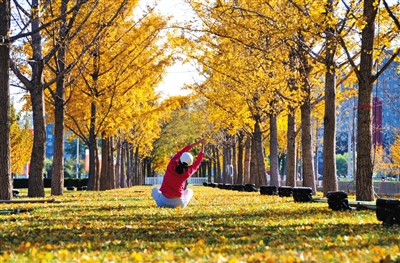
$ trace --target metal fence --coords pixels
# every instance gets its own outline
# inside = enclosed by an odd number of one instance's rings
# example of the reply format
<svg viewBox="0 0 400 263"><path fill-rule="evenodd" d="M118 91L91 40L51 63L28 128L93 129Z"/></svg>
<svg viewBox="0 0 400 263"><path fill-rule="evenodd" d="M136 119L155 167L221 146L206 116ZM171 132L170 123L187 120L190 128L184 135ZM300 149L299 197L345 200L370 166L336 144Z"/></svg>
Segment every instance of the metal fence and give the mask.
<svg viewBox="0 0 400 263"><path fill-rule="evenodd" d="M145 184L148 185L161 185L163 178L164 177L145 177ZM201 185L204 183L202 182L207 182L207 178L205 177L190 177L188 180L188 184L191 185Z"/></svg>

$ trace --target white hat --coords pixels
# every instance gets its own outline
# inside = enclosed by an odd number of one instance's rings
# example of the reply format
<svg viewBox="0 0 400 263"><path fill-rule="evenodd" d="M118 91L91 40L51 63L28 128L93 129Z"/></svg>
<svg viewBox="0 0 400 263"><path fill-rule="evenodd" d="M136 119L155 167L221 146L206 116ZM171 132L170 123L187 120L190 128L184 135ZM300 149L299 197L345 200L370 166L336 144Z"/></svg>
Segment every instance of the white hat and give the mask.
<svg viewBox="0 0 400 263"><path fill-rule="evenodd" d="M192 165L193 161L193 157L190 153L186 152L185 152L181 155L180 160L181 163L185 163L189 166Z"/></svg>

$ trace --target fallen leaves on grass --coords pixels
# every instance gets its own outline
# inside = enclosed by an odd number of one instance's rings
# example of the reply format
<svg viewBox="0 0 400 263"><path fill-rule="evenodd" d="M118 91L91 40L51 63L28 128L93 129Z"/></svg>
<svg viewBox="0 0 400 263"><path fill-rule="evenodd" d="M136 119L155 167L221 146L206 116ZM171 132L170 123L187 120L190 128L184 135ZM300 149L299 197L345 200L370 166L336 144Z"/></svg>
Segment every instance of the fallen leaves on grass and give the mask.
<svg viewBox="0 0 400 263"><path fill-rule="evenodd" d="M58 203L44 204L25 204L11 205L1 204L0 209L30 208L32 212L0 217L0 262L253 262L388 262L400 260L398 226L385 227L376 219L375 212L369 210L336 212L329 209L327 203L295 203L292 199L249 193L194 186L195 195L188 207L173 209L156 207L150 195L151 186L137 186L132 188L100 192L67 192L63 197L57 197Z"/></svg>

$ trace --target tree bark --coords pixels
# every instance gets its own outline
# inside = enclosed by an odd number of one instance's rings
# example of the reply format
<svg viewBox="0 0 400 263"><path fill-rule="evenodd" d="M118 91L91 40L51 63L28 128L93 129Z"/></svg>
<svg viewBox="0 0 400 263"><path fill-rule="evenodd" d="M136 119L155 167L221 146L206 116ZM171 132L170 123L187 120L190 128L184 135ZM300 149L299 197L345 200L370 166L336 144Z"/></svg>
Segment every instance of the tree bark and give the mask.
<svg viewBox="0 0 400 263"><path fill-rule="evenodd" d="M252 138L251 165L250 169L251 175L253 178L252 182L256 185L257 188L262 185L266 185L267 182L266 177L266 172L264 155L263 142L262 133L260 125L260 123L256 121L254 130Z"/></svg>
<svg viewBox="0 0 400 263"><path fill-rule="evenodd" d="M251 143L250 154L251 154L250 161L250 170L249 179L249 183L256 184L256 182L258 186L257 167L257 157L256 159L257 154L255 141L254 136L254 132L253 134Z"/></svg>
<svg viewBox="0 0 400 263"><path fill-rule="evenodd" d="M139 146L133 147L133 145L131 145L130 154L130 165L128 170L129 170L131 181L130 179L131 184L127 186L129 187L138 184L139 179L142 174L145 174L145 168L146 164L144 162L143 165L143 169L141 169L140 155L139 150Z"/></svg>
<svg viewBox="0 0 400 263"><path fill-rule="evenodd" d="M54 102L55 104L54 114L55 118L54 127L54 151L52 167L52 171L51 192L52 195L63 195L64 181L64 81L63 79L57 82L57 95Z"/></svg>
<svg viewBox="0 0 400 263"><path fill-rule="evenodd" d="M314 195L316 192L316 188L314 176L313 155L312 145L311 124L311 108L310 101L309 97L306 97L304 103L301 107L302 133L301 131L302 155L303 186L307 187L311 187Z"/></svg>
<svg viewBox="0 0 400 263"><path fill-rule="evenodd" d="M120 178L121 164L121 144L119 138L116 143L117 151L116 159L115 170L115 180L114 185L115 183L115 188L120 188L120 184L119 182Z"/></svg>
<svg viewBox="0 0 400 263"><path fill-rule="evenodd" d="M44 197L45 195L44 189L43 174L45 154L45 141L46 136L45 125L44 96L43 88L40 86L34 88L30 91L31 99L33 116L34 138L32 151L30 165L30 170L28 182L28 197Z"/></svg>
<svg viewBox="0 0 400 263"><path fill-rule="evenodd" d="M102 157L101 161L102 163L102 167L100 175L100 190L102 191L111 189L109 187L110 183L111 184L109 181L110 178L108 176L108 162L109 146L109 142L108 138L105 138L105 134L106 133L102 132L102 144L101 151Z"/></svg>
<svg viewBox="0 0 400 263"><path fill-rule="evenodd" d="M217 156L215 147L213 147L212 152L213 157L212 161L213 171L213 182L217 183L219 182L218 171L217 165L218 167L217 160Z"/></svg>
<svg viewBox="0 0 400 263"><path fill-rule="evenodd" d="M131 179L131 183L129 186L137 185L137 183L142 174L144 174L144 172L141 166L139 149L139 145L134 148L132 146L131 152L131 156L133 167L132 164L130 170L132 181Z"/></svg>
<svg viewBox="0 0 400 263"><path fill-rule="evenodd" d="M45 153L45 139L46 135L45 128L44 89L43 84L43 70L42 39L40 32L37 30L40 26L40 0L32 0L32 16L35 18L32 20L31 27L32 31L37 31L36 33L32 34L32 46L33 56L30 65L32 69L32 79L28 88L32 105L33 121L34 133L32 153L30 163L30 170L28 182L28 197L45 197L43 180L43 176Z"/></svg>
<svg viewBox="0 0 400 263"><path fill-rule="evenodd" d="M318 178L319 173L318 172L319 167L318 166L318 151L319 147L318 138L319 123L318 119L317 119L313 117L312 120L312 125L313 123L312 129L315 131L313 140L314 150L314 160L316 160L314 163L314 179L317 180Z"/></svg>
<svg viewBox="0 0 400 263"><path fill-rule="evenodd" d="M236 184L235 183L237 180L238 173L237 164L237 155L236 140L235 136L233 136L231 137L232 141L231 145L232 149L232 170L233 174L232 179L232 184Z"/></svg>
<svg viewBox="0 0 400 263"><path fill-rule="evenodd" d="M124 140L121 144L121 155L120 159L121 161L120 176L120 180L119 182L120 188L124 188L126 187L126 183L125 162L126 160L125 155L126 155L125 144L128 143Z"/></svg>
<svg viewBox="0 0 400 263"><path fill-rule="evenodd" d="M236 184L240 184L241 186L244 182L243 183L244 161L243 157L244 155L244 144L243 139L244 141L244 136L243 134L239 134L238 137L238 142L237 161L237 171Z"/></svg>
<svg viewBox="0 0 400 263"><path fill-rule="evenodd" d="M277 120L277 116L275 115L270 115L270 181L269 185L279 187L280 185L279 175L278 158L278 135Z"/></svg>
<svg viewBox="0 0 400 263"><path fill-rule="evenodd" d="M296 123L294 109L291 114L288 115L288 122L287 139L288 137L287 146L287 158L286 181L285 183L287 187L288 186L296 187L297 177L297 166L296 157L297 153L296 144Z"/></svg>
<svg viewBox="0 0 400 263"><path fill-rule="evenodd" d="M251 137L247 137L245 143L245 150L244 169L244 183L250 183L251 177L250 179L251 155Z"/></svg>
<svg viewBox="0 0 400 263"><path fill-rule="evenodd" d="M110 137L109 139L109 143L108 160L108 167L109 185L109 189L115 189L115 179L114 160L114 137Z"/></svg>
<svg viewBox="0 0 400 263"><path fill-rule="evenodd" d="M302 89L305 94L304 98L303 103L300 108L301 112L301 145L302 149L301 153L302 159L302 168L303 186L311 188L314 195L316 192L316 187L314 175L314 168L313 155L312 142L311 119L311 88L308 81L311 71L311 67L308 62L307 55L307 51L301 48L300 48L299 52L299 56L301 63L300 73L303 79ZM301 34L299 37L302 38Z"/></svg>
<svg viewBox="0 0 400 263"><path fill-rule="evenodd" d="M289 112L287 122L288 120L287 141L287 161L286 178L285 185L288 186L296 187L297 181L298 165L297 161L296 132L296 108L289 105ZM289 59L289 67L293 72L297 71L298 64L296 57L296 51L293 47L290 52ZM297 83L294 77L290 77L288 80L288 86L291 91L297 91L298 87Z"/></svg>
<svg viewBox="0 0 400 263"><path fill-rule="evenodd" d="M95 182L95 190L98 191L100 190L100 174L101 170L102 170L100 157L98 143L96 139L96 142L94 146L95 150L95 163L96 167Z"/></svg>
<svg viewBox="0 0 400 263"><path fill-rule="evenodd" d="M287 157L286 153L282 152L278 153L278 168L280 180L285 180L286 169L287 163Z"/></svg>
<svg viewBox="0 0 400 263"><path fill-rule="evenodd" d="M54 195L63 195L64 183L64 126L65 106L64 108L65 100L65 80L63 76L56 82L56 95L54 99L54 114L55 118L54 129L54 153L52 167L51 194ZM64 42L60 47L58 51L57 62L58 72L63 72L65 68L66 61L65 60L66 55ZM64 15L67 11L67 8L69 0L63 0L61 5L62 23L63 26L60 27L60 39L64 39L66 32L66 16Z"/></svg>
<svg viewBox="0 0 400 263"><path fill-rule="evenodd" d="M10 97L9 77L10 57L10 47L7 39L10 29L10 0L4 0L0 2L0 36L5 36L4 39L0 39L0 146L0 200L12 200L12 180L10 158L11 160L10 128L11 120Z"/></svg>
<svg viewBox="0 0 400 263"><path fill-rule="evenodd" d="M364 16L366 19L366 24L362 31L361 55L360 59L359 82L358 104L357 141L358 151L357 155L356 182L356 200L361 201L373 201L374 199L372 178L373 172L373 165L371 153L372 151L372 120L371 116L372 112L372 100L373 80L372 76L373 58L373 50L375 34L375 20L378 6L375 0L364 0Z"/></svg>
<svg viewBox="0 0 400 263"><path fill-rule="evenodd" d="M223 182L224 184L228 183L232 183L229 173L229 165L232 163L231 158L231 152L229 147L227 142L227 144L223 146Z"/></svg>
<svg viewBox="0 0 400 263"><path fill-rule="evenodd" d="M325 64L326 68L325 79L325 102L324 125L324 130L323 163L323 187L324 197L330 191L338 191L338 183L336 173L336 100L336 69L335 65L336 41L332 34L327 34L327 40L325 52ZM329 0L326 6L328 14L333 14L333 0ZM333 29L327 27L327 32L332 33Z"/></svg>
<svg viewBox="0 0 400 263"><path fill-rule="evenodd" d="M325 75L325 106L324 125L324 129L323 164L323 187L324 197L330 191L338 191L338 183L336 173L336 105L336 93L335 72L333 68L333 60L327 58L327 71ZM329 49L327 49L327 54L329 54Z"/></svg>
<svg viewBox="0 0 400 263"><path fill-rule="evenodd" d="M97 142L95 133L96 121L96 113L97 109L95 104L96 103L92 102L91 107L90 129L89 132L89 163L88 184L88 190L97 190L96 186L98 181L96 177L97 173L96 149L96 146Z"/></svg>
<svg viewBox="0 0 400 263"><path fill-rule="evenodd" d="M133 154L131 149L130 148L130 143L126 142L125 144L126 162L126 167L125 165L126 170L125 175L126 173L126 186L124 187L130 187L132 184L132 170L131 168L133 164Z"/></svg>
<svg viewBox="0 0 400 263"><path fill-rule="evenodd" d="M223 182L222 179L222 172L220 158L219 150L216 146L215 150L216 156L216 166L217 170L216 174L217 180L218 183L222 183Z"/></svg>

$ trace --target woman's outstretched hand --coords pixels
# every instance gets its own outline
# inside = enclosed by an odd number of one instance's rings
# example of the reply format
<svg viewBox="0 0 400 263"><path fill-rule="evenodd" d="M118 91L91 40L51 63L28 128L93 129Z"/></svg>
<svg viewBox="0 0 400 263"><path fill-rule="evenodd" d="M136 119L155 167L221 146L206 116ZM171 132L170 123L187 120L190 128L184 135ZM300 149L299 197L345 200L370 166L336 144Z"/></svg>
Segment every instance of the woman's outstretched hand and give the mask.
<svg viewBox="0 0 400 263"><path fill-rule="evenodd" d="M201 144L202 150L203 151L204 151L204 147L206 143L206 142L205 138L203 138L193 143L192 146L193 147L198 145Z"/></svg>
<svg viewBox="0 0 400 263"><path fill-rule="evenodd" d="M205 153L204 152L204 149L206 142L205 138L203 138L200 140L201 146L201 152Z"/></svg>

